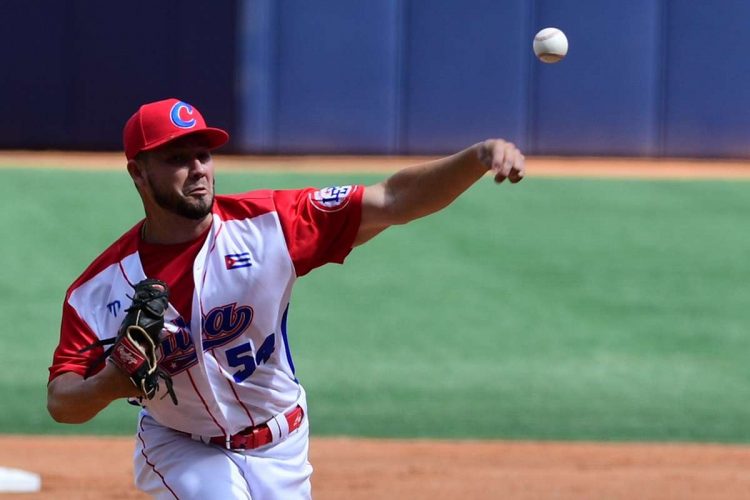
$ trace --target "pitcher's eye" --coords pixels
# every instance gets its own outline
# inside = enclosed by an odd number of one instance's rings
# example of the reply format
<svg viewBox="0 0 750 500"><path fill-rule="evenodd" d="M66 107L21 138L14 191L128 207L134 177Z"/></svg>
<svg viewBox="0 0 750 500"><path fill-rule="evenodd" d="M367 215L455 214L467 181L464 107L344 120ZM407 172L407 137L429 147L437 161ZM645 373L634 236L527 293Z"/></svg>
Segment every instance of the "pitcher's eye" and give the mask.
<svg viewBox="0 0 750 500"><path fill-rule="evenodd" d="M167 157L166 162L172 165L181 165L186 163L189 161L189 157L187 155L181 154L174 154L176 155L171 155Z"/></svg>

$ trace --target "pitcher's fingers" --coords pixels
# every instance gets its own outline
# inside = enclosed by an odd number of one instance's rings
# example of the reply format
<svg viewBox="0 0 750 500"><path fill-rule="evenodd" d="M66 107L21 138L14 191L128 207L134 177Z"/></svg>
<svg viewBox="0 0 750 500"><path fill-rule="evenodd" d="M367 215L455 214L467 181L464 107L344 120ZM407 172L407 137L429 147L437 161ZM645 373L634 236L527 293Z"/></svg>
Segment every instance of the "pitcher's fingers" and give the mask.
<svg viewBox="0 0 750 500"><path fill-rule="evenodd" d="M496 172L494 177L494 181L499 184L500 183L502 183L507 177L507 176L502 174L502 172Z"/></svg>
<svg viewBox="0 0 750 500"><path fill-rule="evenodd" d="M514 184L519 182L524 178L525 174L524 170L522 169L512 169L508 177L509 181Z"/></svg>

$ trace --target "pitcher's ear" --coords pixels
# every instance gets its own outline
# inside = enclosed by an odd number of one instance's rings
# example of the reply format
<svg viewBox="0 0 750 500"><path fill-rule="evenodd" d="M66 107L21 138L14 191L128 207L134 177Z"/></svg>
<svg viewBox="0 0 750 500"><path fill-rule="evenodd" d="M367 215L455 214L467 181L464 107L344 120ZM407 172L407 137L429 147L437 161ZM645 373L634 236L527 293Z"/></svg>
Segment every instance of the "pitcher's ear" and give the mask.
<svg viewBox="0 0 750 500"><path fill-rule="evenodd" d="M145 174L145 163L136 159L128 160L127 166L127 170L130 176L136 185L139 186L144 182Z"/></svg>

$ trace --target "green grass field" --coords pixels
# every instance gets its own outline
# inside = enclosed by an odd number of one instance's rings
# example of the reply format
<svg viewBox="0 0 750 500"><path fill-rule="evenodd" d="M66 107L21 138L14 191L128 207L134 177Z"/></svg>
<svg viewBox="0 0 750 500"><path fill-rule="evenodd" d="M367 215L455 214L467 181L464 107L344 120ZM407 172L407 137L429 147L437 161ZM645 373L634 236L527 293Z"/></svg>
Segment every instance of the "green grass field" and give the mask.
<svg viewBox="0 0 750 500"><path fill-rule="evenodd" d="M741 181L638 181L531 178L516 186L497 186L485 178L446 211L403 227L392 228L351 254L345 266L324 266L298 282L290 310L289 333L298 376L308 390L313 434L407 437L634 440L750 442L750 332L750 231L750 183ZM0 367L0 432L132 434L136 409L123 402L113 405L88 424L73 427L54 423L45 410L47 371L58 338L61 304L67 286L102 249L143 216L138 198L125 172L91 172L0 170L0 192L6 208L1 215L3 272L0 276L0 340L5 358ZM221 172L217 184L218 192L235 192L260 187L280 188L375 181L382 177L362 174L301 176Z"/></svg>

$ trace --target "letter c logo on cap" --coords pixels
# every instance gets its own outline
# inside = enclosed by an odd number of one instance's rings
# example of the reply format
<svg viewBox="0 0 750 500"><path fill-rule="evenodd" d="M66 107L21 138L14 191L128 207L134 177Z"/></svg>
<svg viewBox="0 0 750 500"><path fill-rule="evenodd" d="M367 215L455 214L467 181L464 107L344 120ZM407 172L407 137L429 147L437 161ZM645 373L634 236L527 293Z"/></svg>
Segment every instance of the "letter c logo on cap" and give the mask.
<svg viewBox="0 0 750 500"><path fill-rule="evenodd" d="M170 112L170 119L175 126L181 128L193 128L196 124L196 119L192 118L193 112L193 106L181 101L174 104ZM188 119L186 120L182 118L182 114L187 115Z"/></svg>

